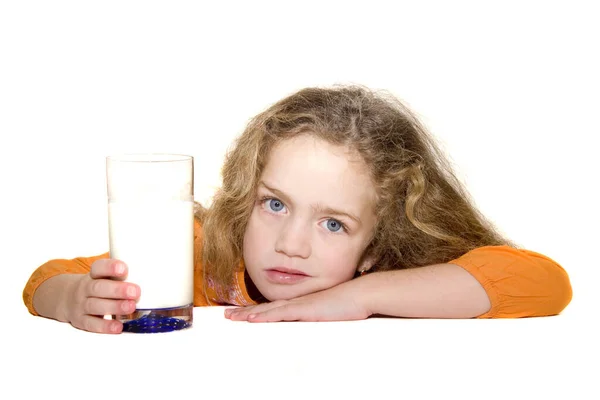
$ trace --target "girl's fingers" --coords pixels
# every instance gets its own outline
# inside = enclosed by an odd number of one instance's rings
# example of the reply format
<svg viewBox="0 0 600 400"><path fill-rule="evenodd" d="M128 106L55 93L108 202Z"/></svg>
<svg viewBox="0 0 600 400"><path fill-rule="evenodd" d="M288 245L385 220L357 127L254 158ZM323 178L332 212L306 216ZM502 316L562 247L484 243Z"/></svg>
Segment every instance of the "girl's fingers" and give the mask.
<svg viewBox="0 0 600 400"><path fill-rule="evenodd" d="M134 312L136 308L136 304L134 300L113 300L91 297L86 299L83 305L83 313L91 315L125 315Z"/></svg>
<svg viewBox="0 0 600 400"><path fill-rule="evenodd" d="M282 306L264 311L259 314L255 313L249 315L247 320L250 322L265 322L288 321L317 321L316 317L310 315L309 310L293 303L289 303Z"/></svg>
<svg viewBox="0 0 600 400"><path fill-rule="evenodd" d="M123 328L123 324L119 321L115 320L106 320L101 317L94 316L90 315L84 315L76 321L70 323L75 327L87 331L91 332L111 334L116 334L121 333Z"/></svg>
<svg viewBox="0 0 600 400"><path fill-rule="evenodd" d="M92 297L108 299L129 299L134 300L140 297L140 289L138 285L132 283L117 281L106 279L92 279L87 282L86 293L86 297Z"/></svg>
<svg viewBox="0 0 600 400"><path fill-rule="evenodd" d="M259 305L251 306L241 307L230 309L225 310L225 317L232 320L246 320L250 314L255 314L279 307L287 302L286 300L278 300L273 302L260 304Z"/></svg>
<svg viewBox="0 0 600 400"><path fill-rule="evenodd" d="M95 261L92 265L90 271L90 277L93 279L107 278L119 280L124 280L127 276L127 265L122 261L114 259L101 259Z"/></svg>

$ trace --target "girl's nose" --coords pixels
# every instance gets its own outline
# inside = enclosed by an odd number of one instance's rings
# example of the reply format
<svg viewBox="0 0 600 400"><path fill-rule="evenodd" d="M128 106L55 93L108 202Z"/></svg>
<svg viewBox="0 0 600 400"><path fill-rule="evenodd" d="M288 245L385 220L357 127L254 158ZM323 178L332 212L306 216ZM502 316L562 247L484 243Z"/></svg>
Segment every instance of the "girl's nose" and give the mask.
<svg viewBox="0 0 600 400"><path fill-rule="evenodd" d="M310 227L304 225L299 221L290 221L282 226L276 241L275 244L275 251L286 254L287 256L292 257L308 258L311 254L311 240Z"/></svg>

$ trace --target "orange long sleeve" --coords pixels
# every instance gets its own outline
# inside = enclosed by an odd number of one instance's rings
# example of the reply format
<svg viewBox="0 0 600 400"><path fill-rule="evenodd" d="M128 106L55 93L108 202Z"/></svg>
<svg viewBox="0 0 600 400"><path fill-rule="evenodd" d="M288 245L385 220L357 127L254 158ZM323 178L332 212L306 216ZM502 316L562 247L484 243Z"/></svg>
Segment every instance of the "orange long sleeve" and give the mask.
<svg viewBox="0 0 600 400"><path fill-rule="evenodd" d="M562 311L570 302L572 298L572 289L568 275L560 265L551 259L541 254L527 250L521 250L506 246L486 246L471 251L449 263L461 266L474 276L483 287L488 295L492 306L489 311L477 318L511 318L556 315Z"/></svg>

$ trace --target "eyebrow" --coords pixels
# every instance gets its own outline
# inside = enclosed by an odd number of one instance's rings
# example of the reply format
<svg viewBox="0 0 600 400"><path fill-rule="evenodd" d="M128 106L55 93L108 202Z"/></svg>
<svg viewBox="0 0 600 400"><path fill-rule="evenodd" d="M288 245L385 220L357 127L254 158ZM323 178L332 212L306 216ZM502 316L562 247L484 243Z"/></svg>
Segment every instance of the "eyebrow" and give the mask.
<svg viewBox="0 0 600 400"><path fill-rule="evenodd" d="M359 217L348 212L343 211L326 206L318 202L317 204L310 205L314 212L327 214L337 216L343 216L348 218L352 220L359 225L362 223ZM266 184L264 181L260 181L259 184L260 185L282 198L285 202L290 202L290 197L285 193L273 187L269 184Z"/></svg>

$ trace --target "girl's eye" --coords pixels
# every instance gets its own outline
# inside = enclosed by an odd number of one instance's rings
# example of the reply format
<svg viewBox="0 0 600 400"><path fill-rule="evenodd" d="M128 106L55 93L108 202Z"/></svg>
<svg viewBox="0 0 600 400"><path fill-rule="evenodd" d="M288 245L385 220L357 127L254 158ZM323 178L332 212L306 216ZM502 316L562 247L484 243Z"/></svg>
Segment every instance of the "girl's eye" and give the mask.
<svg viewBox="0 0 600 400"><path fill-rule="evenodd" d="M341 230L339 229L345 230L344 227L344 226L341 222L334 219L329 219L325 221L326 223L326 227L329 231L333 232L337 232Z"/></svg>
<svg viewBox="0 0 600 400"><path fill-rule="evenodd" d="M283 204L280 200L276 199L264 199L267 204L268 209L275 212L278 212L284 209L285 206Z"/></svg>

